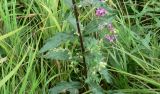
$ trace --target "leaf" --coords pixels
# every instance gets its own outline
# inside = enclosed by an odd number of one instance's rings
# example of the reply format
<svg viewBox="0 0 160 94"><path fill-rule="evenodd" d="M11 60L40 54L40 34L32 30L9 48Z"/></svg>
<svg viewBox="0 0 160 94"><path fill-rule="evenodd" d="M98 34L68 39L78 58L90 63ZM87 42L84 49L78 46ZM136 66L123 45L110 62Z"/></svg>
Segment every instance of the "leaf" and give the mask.
<svg viewBox="0 0 160 94"><path fill-rule="evenodd" d="M106 81L108 83L112 83L111 76L108 71L107 69L102 69L100 72L100 73Z"/></svg>
<svg viewBox="0 0 160 94"><path fill-rule="evenodd" d="M22 64L25 60L25 58L26 58L29 51L29 48L24 55L21 60L14 68L14 69L11 70L4 78L0 80L0 89L8 80L9 82L9 80L13 75L17 73L18 69L20 68Z"/></svg>
<svg viewBox="0 0 160 94"><path fill-rule="evenodd" d="M72 28L74 28L74 30L77 30L77 26L76 23L77 25L76 21L75 16L74 18L73 14L70 14L67 19L67 20ZM79 20L80 29L83 30L84 27L83 26Z"/></svg>
<svg viewBox="0 0 160 94"><path fill-rule="evenodd" d="M74 15L70 14L67 19L67 20L70 24L72 27L73 28L76 30L77 29L76 20L73 16Z"/></svg>
<svg viewBox="0 0 160 94"><path fill-rule="evenodd" d="M92 81L88 81L89 87L90 85L91 90L93 93L94 94L104 94L104 92L103 88L100 88L102 87L96 84L96 83Z"/></svg>
<svg viewBox="0 0 160 94"><path fill-rule="evenodd" d="M57 60L69 60L70 54L69 56L69 51L64 49L56 49L48 52L47 53L44 57L48 59Z"/></svg>
<svg viewBox="0 0 160 94"><path fill-rule="evenodd" d="M97 20L94 20L92 21L88 24L87 25L84 29L85 32L83 33L86 35L94 32L98 32L98 24Z"/></svg>
<svg viewBox="0 0 160 94"><path fill-rule="evenodd" d="M75 82L71 81L73 82L61 82L59 83L54 87L50 89L49 90L49 94L57 94L68 91L71 93L69 94L79 94L78 89L81 88L81 84L79 82Z"/></svg>
<svg viewBox="0 0 160 94"><path fill-rule="evenodd" d="M48 50L55 48L59 46L63 43L64 43L72 38L73 38L73 36L66 33L60 32L58 33L53 37L47 41L45 45L40 49L40 53L46 52Z"/></svg>
<svg viewBox="0 0 160 94"><path fill-rule="evenodd" d="M98 40L94 39L96 38L90 37L85 37L84 40L85 47L88 49L96 51L96 50L98 46L97 43L98 45Z"/></svg>
<svg viewBox="0 0 160 94"><path fill-rule="evenodd" d="M25 26L21 27L15 30L8 33L4 35L1 35L0 37L0 41L1 41L17 33L21 31L24 27Z"/></svg>

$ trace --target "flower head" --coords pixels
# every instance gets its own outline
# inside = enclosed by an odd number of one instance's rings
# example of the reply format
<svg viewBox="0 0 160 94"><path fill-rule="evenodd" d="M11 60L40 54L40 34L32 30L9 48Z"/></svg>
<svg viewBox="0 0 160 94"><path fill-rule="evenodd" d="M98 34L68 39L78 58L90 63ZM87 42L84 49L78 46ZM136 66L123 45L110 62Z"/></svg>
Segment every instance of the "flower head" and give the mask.
<svg viewBox="0 0 160 94"><path fill-rule="evenodd" d="M112 41L116 40L116 35L107 35L104 37L108 40L110 41L108 42L114 42Z"/></svg>
<svg viewBox="0 0 160 94"><path fill-rule="evenodd" d="M103 8L101 7L99 8L97 8L96 11L96 16L105 16L105 14L109 13Z"/></svg>

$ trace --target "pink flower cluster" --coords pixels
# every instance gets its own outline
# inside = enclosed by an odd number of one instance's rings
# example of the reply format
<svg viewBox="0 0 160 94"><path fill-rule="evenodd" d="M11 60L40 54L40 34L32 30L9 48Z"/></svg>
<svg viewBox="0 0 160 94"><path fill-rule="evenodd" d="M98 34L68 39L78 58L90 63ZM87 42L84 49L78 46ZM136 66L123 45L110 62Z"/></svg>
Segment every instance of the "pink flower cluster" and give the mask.
<svg viewBox="0 0 160 94"><path fill-rule="evenodd" d="M101 7L99 8L97 8L96 11L96 16L100 16L98 17L104 16L108 13L106 9L105 11L105 8ZM105 2L105 0L98 0L101 2Z"/></svg>
<svg viewBox="0 0 160 94"><path fill-rule="evenodd" d="M106 34L105 37L109 42L114 42L112 41L116 40L115 30L112 24L110 22L107 26L109 31L110 31L110 34Z"/></svg>
<svg viewBox="0 0 160 94"><path fill-rule="evenodd" d="M105 35L105 38L108 40L110 41L108 42L112 42L116 39L116 35L107 35L109 34Z"/></svg>
<svg viewBox="0 0 160 94"><path fill-rule="evenodd" d="M108 28L108 30L110 31L110 33L105 35L105 37L109 42L113 42L114 40L116 40L115 30L112 24L111 23L107 24L107 28ZM105 8L101 7L96 9L96 16L100 17L105 16L108 12L107 10L105 10ZM105 27L104 25L100 25L99 28L102 30ZM100 2L105 2L105 0L99 0ZM106 25L106 24L105 24Z"/></svg>
<svg viewBox="0 0 160 94"><path fill-rule="evenodd" d="M108 13L104 8L100 7L101 8L97 8L96 11L96 16L104 16Z"/></svg>

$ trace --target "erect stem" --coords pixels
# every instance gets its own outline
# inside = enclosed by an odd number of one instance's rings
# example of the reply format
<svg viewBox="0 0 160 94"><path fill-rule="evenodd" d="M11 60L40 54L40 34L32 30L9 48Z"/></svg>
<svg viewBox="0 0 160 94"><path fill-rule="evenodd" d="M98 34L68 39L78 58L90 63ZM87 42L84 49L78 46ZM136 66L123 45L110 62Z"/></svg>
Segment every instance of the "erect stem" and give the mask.
<svg viewBox="0 0 160 94"><path fill-rule="evenodd" d="M76 3L75 0L72 0L74 11L74 13L76 20L77 29L79 37L81 48L82 53L83 57L83 64L84 70L85 74L84 72L85 77L87 77L87 69L86 65L85 56L84 57L85 50L83 42L83 38L81 32L79 21L78 17L79 15L77 9Z"/></svg>

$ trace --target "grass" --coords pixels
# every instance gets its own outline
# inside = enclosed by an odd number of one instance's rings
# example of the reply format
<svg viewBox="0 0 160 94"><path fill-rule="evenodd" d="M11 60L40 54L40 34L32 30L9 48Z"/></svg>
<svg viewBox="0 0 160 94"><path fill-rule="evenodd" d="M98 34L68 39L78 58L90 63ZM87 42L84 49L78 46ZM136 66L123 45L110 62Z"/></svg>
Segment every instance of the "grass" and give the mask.
<svg viewBox="0 0 160 94"><path fill-rule="evenodd" d="M71 4L69 2L65 2L65 0L20 0L1 0L0 3L0 94L10 94L14 93L23 94L48 94L50 88L54 87L58 82L64 81L79 80L84 82L83 75L77 73L78 69L76 65L77 61L66 61L52 60L44 58L39 52L48 39L55 35L57 32L61 32L66 31L68 33L77 28L74 22L75 18L71 16L68 20L67 15L73 14L73 10L69 10ZM160 5L159 0L109 0L105 2L116 14L113 24L118 32L118 41L111 46L104 45L102 50L105 57L105 62L107 62L107 68L111 76L112 84L108 83L105 83L104 91L108 94L159 94L160 92L160 50L160 32L160 20L159 16L160 10ZM80 21L83 25L85 27L87 23L91 20L95 18L95 6L88 6L83 8L79 8L78 12L80 12L79 17ZM64 45L60 46L67 48L75 55L78 50L74 50L79 46L77 39L72 45L68 42ZM82 90L84 94L90 94L92 90L86 88ZM102 86L103 82L100 78L100 85Z"/></svg>

